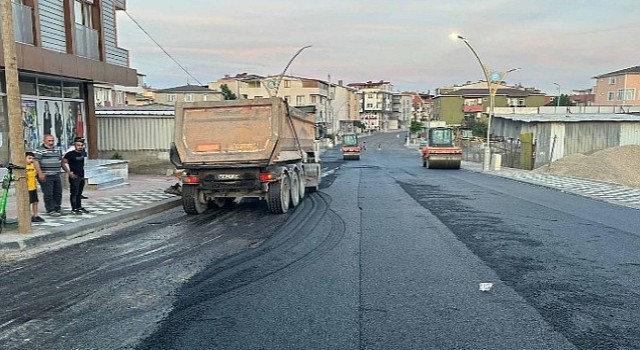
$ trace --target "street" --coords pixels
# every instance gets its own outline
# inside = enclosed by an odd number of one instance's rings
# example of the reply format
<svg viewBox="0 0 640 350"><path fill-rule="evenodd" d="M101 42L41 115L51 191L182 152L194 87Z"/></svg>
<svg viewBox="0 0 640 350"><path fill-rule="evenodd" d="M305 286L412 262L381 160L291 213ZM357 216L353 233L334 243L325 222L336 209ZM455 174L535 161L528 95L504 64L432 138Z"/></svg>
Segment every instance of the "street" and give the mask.
<svg viewBox="0 0 640 350"><path fill-rule="evenodd" d="M460 170L423 169L417 150L404 147L404 134L388 133L366 136L367 148L358 161L343 161L337 147L324 152L323 165L326 174L319 192L311 194L295 209L284 215L269 214L261 201L243 200L233 208L217 209L195 216L186 216L180 207L101 237L33 256L0 261L0 349L591 349L640 349L640 216L636 210L490 175ZM480 291L480 283L491 283L490 290Z"/></svg>

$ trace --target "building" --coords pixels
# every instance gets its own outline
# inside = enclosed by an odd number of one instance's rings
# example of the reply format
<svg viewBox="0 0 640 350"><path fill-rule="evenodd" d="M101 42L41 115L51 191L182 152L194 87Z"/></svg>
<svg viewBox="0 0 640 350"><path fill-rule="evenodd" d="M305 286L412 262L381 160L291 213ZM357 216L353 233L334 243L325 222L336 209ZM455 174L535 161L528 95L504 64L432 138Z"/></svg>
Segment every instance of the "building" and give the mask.
<svg viewBox="0 0 640 350"><path fill-rule="evenodd" d="M573 90L572 94L569 97L572 105L577 106L589 106L594 105L595 97L592 87L588 89L583 89Z"/></svg>
<svg viewBox="0 0 640 350"><path fill-rule="evenodd" d="M86 137L90 159L97 157L97 136L94 101L94 86L98 83L103 83L133 86L137 85L137 72L129 67L129 52L117 46L116 10L125 10L126 0L65 0L24 0L20 2L12 2L14 36L22 107L23 123L25 130L24 140L26 149L32 149L38 146L45 134L53 134L61 147L69 146L75 136ZM9 140L6 102L6 89L4 77L4 59L2 53L2 81L0 93L0 132L3 140ZM3 142L0 147L0 162L9 161L9 142Z"/></svg>
<svg viewBox="0 0 640 350"><path fill-rule="evenodd" d="M146 85L144 81L145 75L141 74L137 74L138 80L136 86L125 86L113 84L94 84L94 102L96 107L117 107L143 105L149 104L153 102L153 97L148 95L150 90Z"/></svg>
<svg viewBox="0 0 640 350"><path fill-rule="evenodd" d="M390 130L404 129L408 129L410 126L413 114L413 105L412 107L413 98L412 94L408 93L394 93L392 96L392 116L390 120L389 127Z"/></svg>
<svg viewBox="0 0 640 350"><path fill-rule="evenodd" d="M212 90L206 87L195 85L185 85L183 86L157 90L154 91L155 98L154 99L156 104L173 105L178 101L185 102L214 101L221 101L225 99L221 92Z"/></svg>
<svg viewBox="0 0 640 350"><path fill-rule="evenodd" d="M500 139L520 141L527 133L535 145L535 152L532 167L536 168L548 163L576 153L585 154L611 147L640 144L640 114L627 114L615 113L613 109L606 111L601 108L565 107L566 111L555 111L555 107L541 107L534 111L530 110L520 111L516 110L515 113L501 113L497 111L492 122L493 134Z"/></svg>
<svg viewBox="0 0 640 350"><path fill-rule="evenodd" d="M315 115L319 130L319 137L336 136L340 131L343 125L348 125L350 121L358 121L358 102L355 89L343 85L342 81L338 81L338 85L321 80L286 75L264 76L243 73L232 76L228 75L214 82L208 84L209 88L216 91L221 91L223 84L239 98L256 99L274 96L280 96L293 106Z"/></svg>
<svg viewBox="0 0 640 350"><path fill-rule="evenodd" d="M463 125L466 121L477 120L487 116L490 106L490 95L487 86L487 82L481 82L465 84L466 85L437 89L433 104L433 112L432 119L435 120L445 121L447 125ZM545 105L545 95L536 89L529 88L525 88L521 86L508 86L503 83L498 86L495 96L494 107L536 107Z"/></svg>
<svg viewBox="0 0 640 350"><path fill-rule="evenodd" d="M346 86L354 88L358 91L360 107L360 120L364 123L366 130L373 131L385 131L389 129L389 122L393 116L393 85L389 82L381 80L377 82L370 81L363 83L351 83Z"/></svg>
<svg viewBox="0 0 640 350"><path fill-rule="evenodd" d="M640 106L640 65L628 68L603 74L593 77L596 81L593 89L595 105L610 106Z"/></svg>

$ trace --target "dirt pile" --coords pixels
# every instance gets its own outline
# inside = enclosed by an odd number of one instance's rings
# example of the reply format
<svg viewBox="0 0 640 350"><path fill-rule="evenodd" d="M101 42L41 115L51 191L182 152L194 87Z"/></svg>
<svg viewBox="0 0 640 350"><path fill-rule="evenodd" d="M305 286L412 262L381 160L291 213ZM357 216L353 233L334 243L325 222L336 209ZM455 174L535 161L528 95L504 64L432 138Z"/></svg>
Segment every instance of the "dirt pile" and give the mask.
<svg viewBox="0 0 640 350"><path fill-rule="evenodd" d="M631 145L604 149L587 155L583 154L575 154L561 159L551 163L550 168L546 165L537 169L532 172L554 174L579 178L583 178L615 183L636 188L640 188L640 145Z"/></svg>

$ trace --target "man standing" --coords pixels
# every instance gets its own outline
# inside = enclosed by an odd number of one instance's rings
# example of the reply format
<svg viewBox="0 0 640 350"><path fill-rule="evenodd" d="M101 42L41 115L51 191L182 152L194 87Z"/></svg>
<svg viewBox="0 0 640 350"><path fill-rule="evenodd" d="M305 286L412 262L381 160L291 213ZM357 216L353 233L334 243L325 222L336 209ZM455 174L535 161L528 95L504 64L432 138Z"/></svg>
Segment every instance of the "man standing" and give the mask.
<svg viewBox="0 0 640 350"><path fill-rule="evenodd" d="M74 149L66 153L63 157L62 162L62 166L68 175L70 188L70 202L72 210L72 214L80 215L84 213L88 213L88 211L82 207L81 202L84 185L85 181L84 176L84 159L86 155L84 148L84 139L77 136L74 140Z"/></svg>
<svg viewBox="0 0 640 350"><path fill-rule="evenodd" d="M61 149L55 145L55 138L50 134L44 135L44 142L34 152L36 160L34 163L43 194L46 213L51 216L61 216L62 182L60 171L61 167L62 153Z"/></svg>

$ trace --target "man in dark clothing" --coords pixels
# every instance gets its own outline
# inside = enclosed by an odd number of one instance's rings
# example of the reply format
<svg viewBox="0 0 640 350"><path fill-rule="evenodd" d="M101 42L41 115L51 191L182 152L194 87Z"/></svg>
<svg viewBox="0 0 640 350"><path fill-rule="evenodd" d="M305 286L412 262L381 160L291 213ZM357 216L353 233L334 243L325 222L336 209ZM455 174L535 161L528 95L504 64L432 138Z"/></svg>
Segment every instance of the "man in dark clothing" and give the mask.
<svg viewBox="0 0 640 350"><path fill-rule="evenodd" d="M49 134L45 134L44 141L34 152L36 160L34 163L43 194L46 213L52 216L61 216L62 182L60 171L61 165L62 153L61 149L55 146L55 138Z"/></svg>
<svg viewBox="0 0 640 350"><path fill-rule="evenodd" d="M81 215L84 213L88 213L88 211L82 207L81 202L85 182L84 173L84 160L85 156L84 143L84 139L77 137L74 140L74 149L65 154L62 160L62 166L68 174L70 189L70 202L72 210L72 214Z"/></svg>

